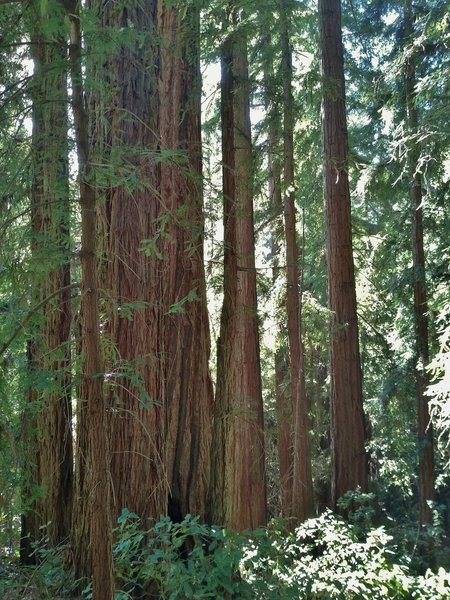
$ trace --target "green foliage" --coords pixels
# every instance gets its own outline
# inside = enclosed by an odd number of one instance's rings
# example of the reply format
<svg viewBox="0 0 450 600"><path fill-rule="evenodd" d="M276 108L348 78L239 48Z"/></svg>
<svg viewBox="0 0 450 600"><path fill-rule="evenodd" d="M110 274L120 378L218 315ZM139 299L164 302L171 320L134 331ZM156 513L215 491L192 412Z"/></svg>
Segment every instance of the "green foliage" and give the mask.
<svg viewBox="0 0 450 600"><path fill-rule="evenodd" d="M425 237L432 346L430 399L442 459L437 464L436 522L425 535L433 537L439 564L445 564L441 533L448 530L448 476L443 468L448 462L450 424L448 258L450 155L448 129L450 67L448 9L446 1L416 2L415 40L405 45L401 40L403 2L354 0L343 7L347 78L355 259L358 276L358 296L366 410L372 433L368 445L373 494L348 493L339 506L348 513L350 527L328 512L288 535L281 524L241 537L202 524L190 516L178 525L165 518L145 532L136 516L125 511L118 524L115 557L121 589L117 598L131 598L136 588L154 584L164 598L312 598L354 597L443 598L448 596L448 573L419 575L431 560L417 530L417 463L412 314L408 183L404 171L409 147L420 144L419 168L423 176ZM296 116L297 203L303 226L303 326L315 488L327 488L329 479L328 354L329 337L326 292L321 177L320 107L316 3L287 2L291 15ZM37 289L51 268L61 263L66 248L57 249L42 236L34 235L42 247L31 256L30 196L32 148L29 119L31 99L29 25L35 11L26 11L24 27L22 3L7 3L0 10L0 169L0 341L5 342L33 305ZM269 121L280 119L279 13L269 4L247 0L241 3L245 13L240 26L248 32L253 94L255 157L255 213L261 329L283 344L284 334L273 333L283 319L275 304L285 291L281 246L278 281L274 283L266 255L275 220L268 191L267 141ZM42 486L33 485L22 466L32 453L23 432L23 411L30 386L43 397L26 408L32 417L42 408L42 399L59 386L52 370L29 370L25 347L42 325L42 314L36 314L0 359L0 553L17 554L21 514L46 492ZM132 49L152 52L158 41L151 30L99 27L98 15L83 5L80 18L86 45L83 52L85 86L102 107L111 105L108 65L118 53ZM100 194L121 185L130 193L146 190L159 201L151 181L138 172L141 162L164 163L186 169L186 154L180 150L151 150L138 144L93 149L95 184ZM5 560L0 567L0 598L63 597L71 588L61 549L49 550L44 542L35 550L40 563L36 569L22 570ZM220 226L220 141L216 131L220 116L217 108L205 114L203 150L209 290L222 288ZM278 484L272 341L262 348L271 515L279 511ZM126 383L146 409L159 405L148 393L141 374L146 356L127 361L108 350L112 357L105 387L117 401L113 410L121 412L121 390ZM203 4L201 40L204 64L215 67L223 35L224 2L217 0ZM172 226L191 227L189 202L175 213L163 212L157 222L158 234L141 243L140 252L164 260L164 246L173 240ZM417 103L420 119L418 135L413 138L406 133L402 81L405 56L417 52ZM53 0L35 3L46 17L44 32L52 41L65 34ZM73 208L68 239L75 281L79 278L79 216ZM150 306L142 299L113 306L128 321ZM187 302L198 301L195 289L166 309L171 319L184 312ZM74 341L72 370L76 380L82 363ZM397 545L382 529L371 529L380 520L388 525ZM55 153L51 140L45 140L45 157ZM71 172L70 194L75 198L78 187ZM99 108L98 126L107 127L107 118ZM57 99L49 89L45 107ZM192 2L174 2L185 12ZM53 65L49 78L66 64ZM207 105L217 104L213 89ZM122 123L129 125L133 115L125 115Z"/></svg>
<svg viewBox="0 0 450 600"><path fill-rule="evenodd" d="M197 293L196 289L193 289L188 292L188 294L177 302L171 305L169 309L168 314L184 314L185 310L184 305L189 302L196 301L200 300Z"/></svg>
<svg viewBox="0 0 450 600"><path fill-rule="evenodd" d="M187 515L181 523L174 523L166 516L156 523L150 531L143 531L138 516L123 509L116 532L118 540L114 548L114 555L117 579L122 582L122 591L116 595L117 600L123 600L133 597L133 593L140 589L148 591L148 585L154 586L162 598L173 600L181 598L224 598L227 592L235 594L241 598L248 597L249 584L239 578L238 565L243 553L236 535L228 535L221 529L200 524L197 517Z"/></svg>
<svg viewBox="0 0 450 600"><path fill-rule="evenodd" d="M16 559L10 558L4 561L0 561L0 597L4 600L33 599L37 600L73 598L77 585L72 570L68 567L69 547L64 544L54 548L48 548L48 539L45 533L45 527L41 528L43 536L39 541L33 544L37 566L23 567L19 566Z"/></svg>
<svg viewBox="0 0 450 600"><path fill-rule="evenodd" d="M405 557L394 562L395 550L391 538L383 528L369 529L363 536L361 526L350 525L329 511L304 523L293 532L289 533L284 522L275 521L267 528L238 535L221 529L200 524L197 518L189 515L180 523L174 523L166 516L147 531L142 529L138 516L124 509L116 530L117 540L114 551L116 570L121 589L116 595L117 600L131 599L138 591L144 594L156 591L163 599L195 598L286 599L351 598L356 599L375 598L422 598L445 599L450 592L450 575L441 568L436 575L429 571L423 576L414 576ZM373 501L373 496L367 495L358 499L360 506L355 513L355 519L360 522L364 505ZM349 496L346 502L355 502L356 496Z"/></svg>
<svg viewBox="0 0 450 600"><path fill-rule="evenodd" d="M430 400L432 418L437 430L443 453L447 454L450 444L450 302L444 301L441 307L438 320L439 326L439 349L428 367L433 379L428 389L428 393Z"/></svg>
<svg viewBox="0 0 450 600"><path fill-rule="evenodd" d="M415 575L408 557L398 555L398 548L383 528L368 528L363 536L361 526L353 526L329 511L304 523L294 531L289 531L286 521L274 520L269 527L240 535L200 523L198 517L186 516L181 523L174 523L167 516L154 523L150 529L145 529L136 514L124 509L118 520L114 557L117 581L115 599L149 598L155 595L164 600L199 599L292 600L303 599L308 600L349 598L355 600L392 598L445 600L450 595L450 574L440 567L436 574L429 570L423 575ZM49 550L45 535L34 547L39 566L21 568L13 561L4 561L0 567L0 596L6 600L24 598L40 600L47 598L73 598L77 584L68 566L69 550L65 545ZM364 503L373 501L369 494L359 498L349 495L346 501ZM93 598L90 584L80 595L85 600Z"/></svg>
<svg viewBox="0 0 450 600"><path fill-rule="evenodd" d="M373 525L376 509L375 503L377 498L373 492L367 493L362 493L359 491L348 491L343 497L338 500L338 508L346 514L349 522L353 525L355 532L360 537L366 535Z"/></svg>

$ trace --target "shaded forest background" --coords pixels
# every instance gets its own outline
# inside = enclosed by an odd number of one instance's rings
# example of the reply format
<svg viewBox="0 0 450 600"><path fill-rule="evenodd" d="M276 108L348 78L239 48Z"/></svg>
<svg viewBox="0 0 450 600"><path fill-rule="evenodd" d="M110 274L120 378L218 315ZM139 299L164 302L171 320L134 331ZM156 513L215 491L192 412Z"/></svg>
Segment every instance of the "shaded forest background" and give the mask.
<svg viewBox="0 0 450 600"><path fill-rule="evenodd" d="M0 590L7 599L33 592L36 597L150 598L447 597L450 588L449 569L450 294L449 5L444 0L341 1L166 0L0 1L0 560Z"/></svg>

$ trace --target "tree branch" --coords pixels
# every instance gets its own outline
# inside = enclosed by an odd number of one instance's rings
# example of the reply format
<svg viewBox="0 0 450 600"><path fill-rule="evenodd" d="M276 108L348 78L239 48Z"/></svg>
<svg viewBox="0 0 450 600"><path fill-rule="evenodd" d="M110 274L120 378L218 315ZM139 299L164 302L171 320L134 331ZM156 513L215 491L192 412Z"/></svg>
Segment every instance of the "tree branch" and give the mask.
<svg viewBox="0 0 450 600"><path fill-rule="evenodd" d="M5 343L1 346L0 351L0 356L2 356L6 351L20 332L25 326L29 321L33 315L50 301L51 299L65 291L73 289L80 288L80 283L75 283L63 287L53 292L45 298L29 311L16 328ZM4 0L0 0L0 4L4 2Z"/></svg>

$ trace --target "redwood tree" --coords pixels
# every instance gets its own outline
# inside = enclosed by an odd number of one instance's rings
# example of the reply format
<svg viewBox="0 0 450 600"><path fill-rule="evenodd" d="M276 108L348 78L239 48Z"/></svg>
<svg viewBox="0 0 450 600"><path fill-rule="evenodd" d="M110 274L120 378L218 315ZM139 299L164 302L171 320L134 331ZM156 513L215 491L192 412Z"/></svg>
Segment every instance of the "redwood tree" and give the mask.
<svg viewBox="0 0 450 600"><path fill-rule="evenodd" d="M331 429L332 451L332 498L333 504L348 491L358 487L363 491L367 489L367 464L364 444L365 440L365 427L363 407L361 369L359 348L354 269L352 246L351 211L348 176L348 141L345 102L345 89L340 0L319 0L319 13L322 61L324 180L328 293L328 300L331 313Z"/></svg>
<svg viewBox="0 0 450 600"><path fill-rule="evenodd" d="M201 135L200 10L192 3L181 17L181 9L165 7L160 13L159 27L162 37L160 95L161 100L159 128L162 152L176 153L175 160L162 162L160 177L160 201L162 209L172 215L168 225L169 240L163 257L167 264L166 287L166 301L169 305L164 322L167 340L166 376L166 433L165 444L167 476L170 486L168 513L174 518L182 517L189 513L206 517L210 475L210 460L213 407L213 393L209 370L210 345L203 249L204 220L203 206Z"/></svg>
<svg viewBox="0 0 450 600"><path fill-rule="evenodd" d="M37 541L47 534L50 547L68 541L71 521L72 468L70 342L71 310L69 226L70 211L68 173L68 142L66 42L64 38L63 13L54 5L53 25L56 29L56 34L47 27L47 15L34 5L29 9L33 17L29 17L34 68L32 84L32 150L32 162L33 176L31 193L32 267L35 273L35 301L43 307L38 315L39 324L33 340L28 345L28 355L32 378L29 396L30 403L26 421L29 438L27 452L33 449L29 486L30 495L34 498L28 514L24 516L22 536L30 536L31 541ZM22 561L32 559L29 545L22 540ZM35 486L39 486L41 492L36 496ZM27 471L30 466L30 454L27 458Z"/></svg>
<svg viewBox="0 0 450 600"><path fill-rule="evenodd" d="M72 91L72 104L78 161L79 194L81 215L81 304L82 370L78 417L76 506L74 525L75 566L78 576L92 576L94 600L112 600L114 596L114 574L112 556L112 531L110 507L109 451L106 422L106 405L103 391L104 367L100 336L96 208L97 196L93 178L91 147L82 71L82 36L76 2L66 6L70 25L70 45L69 56Z"/></svg>
<svg viewBox="0 0 450 600"><path fill-rule="evenodd" d="M415 340L415 356L416 360L415 373L417 412L418 416L419 472L418 482L419 492L419 521L421 525L433 525L433 514L428 502L433 500L435 495L434 484L434 466L433 433L430 415L429 402L426 392L429 381L426 370L429 358L427 295L425 273L425 254L424 249L422 177L419 166L420 146L418 139L419 120L416 99L416 56L412 48L406 48L405 77L405 97L408 132L410 136L410 146L408 150L408 169L411 219L412 228L413 289ZM414 14L411 0L404 0L404 31L406 44L413 44Z"/></svg>
<svg viewBox="0 0 450 600"><path fill-rule="evenodd" d="M96 76L100 83L91 96L93 144L97 164L106 165L97 169L96 180L102 191L100 214L103 256L102 283L105 293L105 345L108 349L108 394L113 517L117 517L125 507L145 518L167 513L176 520L188 512L205 516L208 483L212 408L212 389L208 371L209 339L202 246L203 240L200 132L200 100L198 11L193 5L186 9L156 0L126 3L93 2L98 15L100 31L116 42L115 49L98 62ZM129 35L122 37L125 26Z"/></svg>
<svg viewBox="0 0 450 600"><path fill-rule="evenodd" d="M287 6L285 0L280 0L281 46L282 59L281 64L283 83L283 166L284 222L286 249L286 278L287 282L286 303L289 355L290 390L293 420L292 442L293 446L293 472L291 504L288 515L300 522L311 516L314 508L309 441L309 424L304 371L304 352L302 336L300 273L299 275L299 252L296 228L296 209L294 143L294 105L292 87L292 55L290 47Z"/></svg>
<svg viewBox="0 0 450 600"><path fill-rule="evenodd" d="M213 520L236 530L251 529L264 525L266 521L266 489L265 485L263 417L257 312L252 189L252 154L249 106L249 88L246 41L246 35L237 16L237 3L230 1L228 14L233 31L229 33L221 49L221 113L224 213L224 296L218 345L217 380L214 429L211 507Z"/></svg>
<svg viewBox="0 0 450 600"><path fill-rule="evenodd" d="M271 57L264 69L265 104L268 118L268 182L269 204L272 221L270 244L270 250L272 265L272 282L275 287L281 269L280 264L280 255L282 251L283 226L281 216L283 212L281 179L282 169L282 163L280 147L281 130L280 103L274 99L272 91L274 86L273 73L273 61ZM278 320L277 343L275 350L274 362L275 380L275 400L277 423L277 450L278 458L281 513L286 516L290 514L292 493L293 465L293 456L291 439L293 418L292 405L288 387L285 382L287 369L287 353L284 347L284 328L285 315L283 311ZM268 45L270 41L267 36L263 36L262 44ZM279 300L280 304L285 304L285 295Z"/></svg>

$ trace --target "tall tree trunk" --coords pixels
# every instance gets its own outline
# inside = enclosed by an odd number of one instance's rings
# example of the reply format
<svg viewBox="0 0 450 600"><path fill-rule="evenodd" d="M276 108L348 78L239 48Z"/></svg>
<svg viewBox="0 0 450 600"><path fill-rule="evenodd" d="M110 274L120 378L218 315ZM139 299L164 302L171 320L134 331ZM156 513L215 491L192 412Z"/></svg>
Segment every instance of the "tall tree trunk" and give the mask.
<svg viewBox="0 0 450 600"><path fill-rule="evenodd" d="M145 518L167 513L177 521L188 513L205 515L209 476L212 410L212 388L208 370L209 338L203 258L203 233L200 124L199 13L193 6L186 10L154 0L124 4L96 3L102 30L116 34L124 27L131 27L137 37L121 45L116 53L105 58L98 73L109 96L105 101L100 92L95 94L93 112L97 115L95 147L103 165L119 160L122 172L106 171L97 175L109 178L101 210L104 244L103 286L108 292L106 331L114 351L109 358L109 383L112 501L114 519L125 507Z"/></svg>
<svg viewBox="0 0 450 600"><path fill-rule="evenodd" d="M39 515L32 503L36 496L36 488L38 480L37 464L38 460L36 438L36 418L34 408L39 400L35 388L31 385L26 392L26 407L22 414L21 427L21 439L23 450L21 459L24 481L21 491L23 505L21 517L20 562L24 565L32 565L36 564L37 557L34 551L36 541L40 540L39 531ZM27 341L27 363L28 375L31 381L35 378L36 366L36 354L35 339Z"/></svg>
<svg viewBox="0 0 450 600"><path fill-rule="evenodd" d="M253 529L266 523L266 489L265 485L263 417L257 312L253 217L252 180L252 158L246 37L245 32L235 30L224 42L221 53L221 110L224 210L224 296L218 345L217 382L215 412L211 504L213 520L236 530ZM234 2L229 5L233 28L238 26L236 6Z"/></svg>
<svg viewBox="0 0 450 600"><path fill-rule="evenodd" d="M81 576L92 575L94 600L112 600L114 596L114 571L112 557L112 535L111 514L109 508L110 498L109 453L106 423L106 405L103 391L104 369L100 337L96 216L96 190L94 186L90 153L90 143L82 75L80 22L75 4L68 9L70 24L70 45L69 54L72 90L72 103L78 160L81 219L81 322L83 366L79 417L81 437L78 443L78 453L88 452L79 458L78 468L83 469L83 489L77 489L79 506L76 516L79 520L75 521L75 553L76 569ZM89 535L88 540L83 534L87 528ZM79 446L81 442L87 443L84 447ZM80 508L87 509L83 515Z"/></svg>
<svg viewBox="0 0 450 600"><path fill-rule="evenodd" d="M284 155L283 164L284 214L286 249L287 294L286 298L289 356L290 387L293 419L293 473L291 505L289 515L297 522L301 522L312 515L314 507L309 442L309 423L304 370L304 353L302 337L301 306L301 295L298 262L299 254L296 227L294 154L294 108L292 88L292 59L289 41L286 0L280 0L281 39L283 88L283 143Z"/></svg>
<svg viewBox="0 0 450 600"><path fill-rule="evenodd" d="M36 496L36 485L41 490L29 509L35 514L26 518L23 523L34 523L31 528L27 525L22 533L37 542L46 534L49 546L53 547L68 540L71 521L72 475L71 392L70 357L70 278L68 157L67 72L65 57L64 21L62 10L53 14L53 25L60 23L56 34L49 31L46 25L47 16L40 13L38 7L32 6L32 14L36 17L30 20L34 69L33 82L33 128L32 133L33 155L32 210L32 260L36 276L35 288L39 290L38 303L51 296L43 305L38 332L28 348L32 379L29 401L30 414L27 418L30 447L35 449L32 481L29 491ZM21 559L27 560L25 549Z"/></svg>
<svg viewBox="0 0 450 600"><path fill-rule="evenodd" d="M180 16L180 9L162 6L159 16L159 28L162 35L160 97L160 126L161 150L181 153L185 162L168 161L161 163L161 200L172 217L169 226L171 239L163 256L168 265L167 298L170 307L164 323L168 344L168 354L166 396L166 436L165 445L167 476L170 483L169 514L172 518L182 517L189 513L206 517L210 475L210 461L213 407L213 393L209 370L210 344L203 253L204 220L203 213L201 126L200 23L199 9L192 5Z"/></svg>
<svg viewBox="0 0 450 600"><path fill-rule="evenodd" d="M429 382L426 370L429 359L428 326L428 315L425 270L425 260L423 236L422 177L418 169L420 154L420 147L416 138L418 131L418 111L416 103L416 58L409 50L406 62L405 85L408 132L412 137L408 153L408 170L410 191L412 229L412 248L414 280L413 284L416 362L415 375L418 422L419 470L418 486L419 490L419 520L421 525L433 525L433 511L427 503L435 498L434 479L434 466L433 433L426 389ZM414 16L411 0L404 0L405 39L406 43L412 43Z"/></svg>
<svg viewBox="0 0 450 600"><path fill-rule="evenodd" d="M101 215L103 248L102 285L107 295L105 331L110 340L108 395L109 413L108 426L111 449L112 514L114 522L125 507L145 519L166 513L170 484L166 468L165 444L166 430L165 414L168 343L164 325L169 306L167 289L170 281L166 252L172 239L171 223L173 216L161 195L161 174L159 122L160 105L158 68L161 58L158 46L160 8L158 0L133 1L128 3L106 3L96 0L91 3L98 15L100 29L105 36L117 37L122 28L127 28L137 37L120 43L114 52L106 54L99 63L96 75L102 83L100 91L94 92L92 114L96 115L94 144L98 163L107 165L104 173L107 183L102 190ZM112 166L117 162L121 167L117 170ZM170 153L166 160L176 160Z"/></svg>
<svg viewBox="0 0 450 600"><path fill-rule="evenodd" d="M367 464L364 444L365 440L365 429L362 394L362 382L358 336L354 267L353 263L350 196L348 179L347 148L348 143L345 104L345 89L341 24L341 0L319 0L319 8L322 60L323 96L324 193L325 197L328 291L329 307L332 313L331 340L331 430L332 452L332 501L334 505L343 494L358 487L364 492L367 488Z"/></svg>
<svg viewBox="0 0 450 600"><path fill-rule="evenodd" d="M293 417L291 400L286 382L287 362L286 352L283 344L285 336L284 326L279 322L278 339L274 357L276 413L277 419L277 446L279 466L281 513L285 516L289 515L292 502L293 459L293 450L291 441ZM275 105L269 91L272 87L271 78L272 63L264 72L265 103L269 121L268 126L268 161L270 210L272 217L271 246L272 274L272 282L275 287L280 273L279 257L281 250L281 240L283 236L283 230L281 215L283 211L281 183L281 176L282 168L280 154L280 139L281 123L279 115L279 104ZM263 38L262 43L268 45L269 39ZM285 305L284 294L281 300ZM283 313L282 320L284 324L285 317Z"/></svg>

